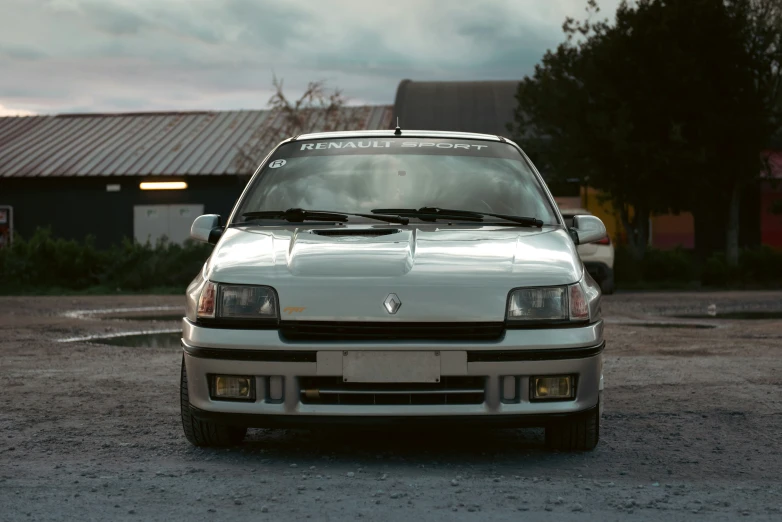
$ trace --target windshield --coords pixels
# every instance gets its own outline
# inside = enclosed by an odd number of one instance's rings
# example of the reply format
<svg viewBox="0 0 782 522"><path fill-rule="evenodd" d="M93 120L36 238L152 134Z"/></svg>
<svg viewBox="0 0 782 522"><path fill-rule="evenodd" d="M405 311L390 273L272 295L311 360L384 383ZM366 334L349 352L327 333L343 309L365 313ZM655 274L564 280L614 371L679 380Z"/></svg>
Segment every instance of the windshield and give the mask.
<svg viewBox="0 0 782 522"><path fill-rule="evenodd" d="M237 216L252 212L298 208L338 212L367 213L380 208L405 208L438 207L539 218L545 224L557 224L556 217L543 188L524 159L514 147L505 143L473 140L394 138L359 138L293 142L281 146L255 179L241 203Z"/></svg>

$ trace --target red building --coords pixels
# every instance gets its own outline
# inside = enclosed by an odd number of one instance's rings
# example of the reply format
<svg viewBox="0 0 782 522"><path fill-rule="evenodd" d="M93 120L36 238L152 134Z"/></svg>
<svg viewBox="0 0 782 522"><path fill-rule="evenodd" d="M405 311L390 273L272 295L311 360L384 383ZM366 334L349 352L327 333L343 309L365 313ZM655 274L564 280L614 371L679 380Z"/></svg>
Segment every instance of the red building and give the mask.
<svg viewBox="0 0 782 522"><path fill-rule="evenodd" d="M762 182L760 200L761 224L761 243L777 248L782 248L782 151L767 152L770 168L770 172Z"/></svg>

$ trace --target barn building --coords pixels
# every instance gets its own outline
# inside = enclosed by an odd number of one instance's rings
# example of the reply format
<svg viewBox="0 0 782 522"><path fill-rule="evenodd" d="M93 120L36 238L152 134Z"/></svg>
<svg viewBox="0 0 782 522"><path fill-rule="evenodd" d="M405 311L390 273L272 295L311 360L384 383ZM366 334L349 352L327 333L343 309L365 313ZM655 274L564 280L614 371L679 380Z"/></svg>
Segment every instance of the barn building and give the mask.
<svg viewBox="0 0 782 522"><path fill-rule="evenodd" d="M254 169L240 160L244 151L258 135L277 124L271 110L154 113L80 114L0 118L0 241L7 237L11 219L15 233L29 237L37 227L49 226L56 237L79 239L92 234L99 246L107 246L127 237L154 241L164 234L177 243L187 237L193 218L202 213L228 214ZM339 121L352 121L350 128L386 129L395 127L397 117L402 128L486 133L510 137L508 126L514 119L518 81L437 82L402 80L398 86L393 106L348 107L342 110L351 112ZM773 168L770 178L761 183L758 191L747 191L741 207L741 243L749 247L761 243L782 248L782 151L782 141L767 152ZM600 202L595 189L565 185L551 187L561 206L581 206L602 218L614 239L621 241L623 230L611 207ZM661 248L693 247L694 231L692 215L686 214L653 216L651 226L651 245ZM180 190L142 190L142 183L179 182ZM306 127L311 131L321 130L323 117L314 111ZM265 151L260 151L251 166L262 160Z"/></svg>
<svg viewBox="0 0 782 522"><path fill-rule="evenodd" d="M247 162L242 154L268 126L276 125L271 110L157 113L73 114L0 118L0 208L12 208L14 233L28 238L38 227L51 227L53 236L80 240L91 234L100 247L118 243L125 237L154 242L163 235L176 242L187 239L193 219L203 213L228 214L265 151L260 152L256 161ZM391 123L392 106L363 106L342 109L352 113L343 120L361 123L364 129L387 129ZM319 113L312 112L310 129L318 130Z"/></svg>

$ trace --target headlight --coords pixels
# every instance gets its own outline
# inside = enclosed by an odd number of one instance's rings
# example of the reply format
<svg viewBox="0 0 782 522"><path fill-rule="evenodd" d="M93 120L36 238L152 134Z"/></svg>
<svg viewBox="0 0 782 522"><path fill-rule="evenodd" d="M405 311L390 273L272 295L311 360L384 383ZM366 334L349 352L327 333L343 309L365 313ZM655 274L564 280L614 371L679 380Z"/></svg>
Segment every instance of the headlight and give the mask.
<svg viewBox="0 0 782 522"><path fill-rule="evenodd" d="M236 285L207 282L202 290L199 299L197 317L202 319L255 320L276 320L278 316L278 307L276 294L273 288L265 286Z"/></svg>
<svg viewBox="0 0 782 522"><path fill-rule="evenodd" d="M510 292L506 316L509 322L528 323L549 322L584 321L589 320L589 308L584 293L579 284L569 286L555 287L529 288L516 289Z"/></svg>

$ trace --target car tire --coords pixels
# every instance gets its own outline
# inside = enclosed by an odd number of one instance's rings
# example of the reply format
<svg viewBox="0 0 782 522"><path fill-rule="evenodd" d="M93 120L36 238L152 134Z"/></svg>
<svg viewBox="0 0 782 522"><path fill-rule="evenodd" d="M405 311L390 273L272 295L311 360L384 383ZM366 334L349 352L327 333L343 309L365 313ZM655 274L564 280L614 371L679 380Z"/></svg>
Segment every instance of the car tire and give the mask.
<svg viewBox="0 0 782 522"><path fill-rule="evenodd" d="M609 272L603 280L601 280L600 285L602 294L607 295L613 294L615 290L615 285L614 276L613 272Z"/></svg>
<svg viewBox="0 0 782 522"><path fill-rule="evenodd" d="M549 449L559 451L590 451L595 448L599 440L600 408L599 402L596 408L584 415L581 415L573 419L555 424L546 427L545 432L545 437L546 445Z"/></svg>
<svg viewBox="0 0 782 522"><path fill-rule="evenodd" d="M247 427L226 426L199 420L192 416L189 402L187 374L183 356L181 372L180 394L181 418L186 439L193 445L201 447L220 447L233 446L241 443L247 432Z"/></svg>

